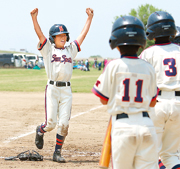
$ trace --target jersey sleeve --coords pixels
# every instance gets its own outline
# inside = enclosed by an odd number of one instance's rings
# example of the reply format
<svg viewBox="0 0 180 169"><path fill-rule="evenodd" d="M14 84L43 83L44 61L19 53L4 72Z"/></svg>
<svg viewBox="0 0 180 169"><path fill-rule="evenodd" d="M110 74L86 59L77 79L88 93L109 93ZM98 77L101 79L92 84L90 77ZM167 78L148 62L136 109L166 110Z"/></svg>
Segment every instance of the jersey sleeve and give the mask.
<svg viewBox="0 0 180 169"><path fill-rule="evenodd" d="M107 66L104 70L103 72L99 77L94 85L92 89L92 91L95 95L104 100L107 101L109 100L109 91L111 90L109 90L111 83L109 68L109 65L107 65Z"/></svg>
<svg viewBox="0 0 180 169"><path fill-rule="evenodd" d="M72 56L72 60L73 59L76 57L77 53L81 51L80 46L76 40L72 42L71 43L68 47L68 49L70 52Z"/></svg>
<svg viewBox="0 0 180 169"><path fill-rule="evenodd" d="M47 57L49 52L50 52L51 48L51 42L47 39L45 39L45 40L42 44L39 42L37 47L43 57L46 58Z"/></svg>

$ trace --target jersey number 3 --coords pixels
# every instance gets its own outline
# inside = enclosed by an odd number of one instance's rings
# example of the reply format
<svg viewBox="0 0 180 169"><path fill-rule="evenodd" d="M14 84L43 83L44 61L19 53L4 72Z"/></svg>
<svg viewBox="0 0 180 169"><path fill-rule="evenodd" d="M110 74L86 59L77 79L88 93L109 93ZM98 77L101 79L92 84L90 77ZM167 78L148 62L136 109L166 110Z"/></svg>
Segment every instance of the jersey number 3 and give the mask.
<svg viewBox="0 0 180 169"><path fill-rule="evenodd" d="M134 99L135 102L143 102L143 99L141 95L142 91L143 80L137 80L136 83L136 87L137 85L136 90L136 97ZM124 87L124 96L122 97L122 101L129 102L130 100L129 93L129 89L130 79L126 79L123 81Z"/></svg>
<svg viewBox="0 0 180 169"><path fill-rule="evenodd" d="M169 66L169 70L166 70L165 72L166 76L176 76L177 72L177 70L175 66L176 64L176 62L174 58L166 58L168 59L164 59L163 62L164 65L168 65Z"/></svg>

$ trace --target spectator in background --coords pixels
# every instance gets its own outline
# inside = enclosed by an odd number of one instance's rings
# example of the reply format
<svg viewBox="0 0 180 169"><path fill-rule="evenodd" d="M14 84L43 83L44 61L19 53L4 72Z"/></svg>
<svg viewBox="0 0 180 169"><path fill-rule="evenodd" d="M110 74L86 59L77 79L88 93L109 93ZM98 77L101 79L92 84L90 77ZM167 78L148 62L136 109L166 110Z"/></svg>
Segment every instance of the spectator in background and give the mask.
<svg viewBox="0 0 180 169"><path fill-rule="evenodd" d="M94 68L97 68L97 58L94 58Z"/></svg>
<svg viewBox="0 0 180 169"><path fill-rule="evenodd" d="M76 64L76 60L73 60L73 66L77 65Z"/></svg>
<svg viewBox="0 0 180 169"><path fill-rule="evenodd" d="M107 59L108 58L104 59L103 64L103 69L105 67L108 61Z"/></svg>
<svg viewBox="0 0 180 169"><path fill-rule="evenodd" d="M86 59L85 64L87 71L90 71L89 67L89 63L88 59Z"/></svg>
<svg viewBox="0 0 180 169"><path fill-rule="evenodd" d="M81 61L79 59L78 61L78 65L81 65Z"/></svg>
<svg viewBox="0 0 180 169"><path fill-rule="evenodd" d="M35 62L35 66L38 66L38 58Z"/></svg>
<svg viewBox="0 0 180 169"><path fill-rule="evenodd" d="M81 64L83 67L84 63L84 62L85 61L81 60Z"/></svg>
<svg viewBox="0 0 180 169"><path fill-rule="evenodd" d="M32 63L30 61L27 66L29 66L26 68L32 69L33 67Z"/></svg>
<svg viewBox="0 0 180 169"><path fill-rule="evenodd" d="M102 70L101 69L102 62L99 62L98 66L98 70Z"/></svg>
<svg viewBox="0 0 180 169"><path fill-rule="evenodd" d="M27 63L27 61L24 66L24 68L28 68Z"/></svg>

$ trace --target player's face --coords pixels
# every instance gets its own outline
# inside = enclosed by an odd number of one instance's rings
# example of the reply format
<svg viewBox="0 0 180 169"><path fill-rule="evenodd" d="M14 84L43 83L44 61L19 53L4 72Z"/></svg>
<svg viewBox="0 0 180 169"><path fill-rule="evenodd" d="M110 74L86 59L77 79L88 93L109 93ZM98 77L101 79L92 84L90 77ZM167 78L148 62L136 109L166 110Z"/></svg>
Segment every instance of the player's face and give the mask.
<svg viewBox="0 0 180 169"><path fill-rule="evenodd" d="M67 38L67 35L65 34L59 34L61 35L56 35L54 39L56 47L60 48L64 48Z"/></svg>

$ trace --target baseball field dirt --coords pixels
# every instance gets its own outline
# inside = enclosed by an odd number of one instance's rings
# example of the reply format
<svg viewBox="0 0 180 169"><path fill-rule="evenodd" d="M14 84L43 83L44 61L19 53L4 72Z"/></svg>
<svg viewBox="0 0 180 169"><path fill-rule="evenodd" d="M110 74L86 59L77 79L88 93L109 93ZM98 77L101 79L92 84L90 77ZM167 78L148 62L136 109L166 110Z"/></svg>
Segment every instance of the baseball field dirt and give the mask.
<svg viewBox="0 0 180 169"><path fill-rule="evenodd" d="M109 115L106 111L107 106L102 106L98 97L91 93L87 94L79 94L73 93L73 100L70 124L69 133L65 140L63 147L62 154L67 162L63 164L51 161L55 146L56 129L45 134L44 139L44 148L41 150L37 149L34 142L35 138L35 132L36 126L44 122L45 118L44 97L44 93L6 92L0 92L0 121L1 126L0 131L0 168L3 169L9 168L24 169L34 169L32 168L45 169L97 169L99 168L98 164L103 142L109 119ZM26 150L35 150L41 155L43 155L43 161L21 161L18 159L11 161L6 161L4 157L15 156Z"/></svg>

